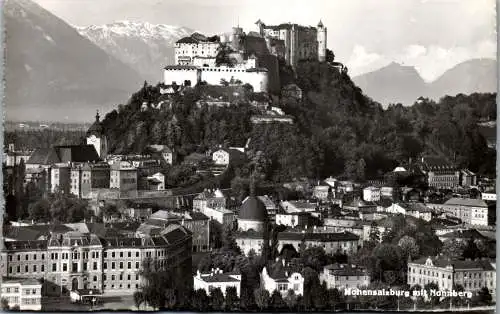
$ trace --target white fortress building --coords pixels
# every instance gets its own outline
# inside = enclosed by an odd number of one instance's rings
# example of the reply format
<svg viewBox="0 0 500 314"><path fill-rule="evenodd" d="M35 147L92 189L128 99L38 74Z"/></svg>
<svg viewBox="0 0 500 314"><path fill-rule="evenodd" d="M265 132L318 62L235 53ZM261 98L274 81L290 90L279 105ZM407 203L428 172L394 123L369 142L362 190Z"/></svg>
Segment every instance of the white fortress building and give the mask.
<svg viewBox="0 0 500 314"><path fill-rule="evenodd" d="M277 58L283 58L287 63L295 68L300 60L314 60L325 61L326 57L327 35L327 29L320 20L318 27L305 26L289 23L282 24L275 26L267 26L261 20L257 21L258 32L252 31L246 34L241 27L233 27L231 35L217 35L209 37L196 33L178 40L175 45L175 61L173 65L169 65L164 68L164 85L171 85L194 86L199 83L204 82L211 85L220 85L224 81L237 84L250 84L255 92L268 92L280 77L276 78L278 67ZM226 56L231 62L217 63L217 57L221 48L226 49ZM269 56L276 58L271 62Z"/></svg>

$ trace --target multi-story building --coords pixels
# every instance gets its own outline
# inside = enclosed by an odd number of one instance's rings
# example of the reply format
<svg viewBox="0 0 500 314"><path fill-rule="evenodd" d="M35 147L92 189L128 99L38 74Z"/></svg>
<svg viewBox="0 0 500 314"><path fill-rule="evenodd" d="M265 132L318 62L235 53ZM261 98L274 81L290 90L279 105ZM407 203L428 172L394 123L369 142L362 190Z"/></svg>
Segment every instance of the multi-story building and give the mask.
<svg viewBox="0 0 500 314"><path fill-rule="evenodd" d="M160 153L163 159L166 163L170 165L174 165L175 164L177 160L175 150L165 145L150 145L148 147L157 153Z"/></svg>
<svg viewBox="0 0 500 314"><path fill-rule="evenodd" d="M269 272L265 266L260 274L260 278L261 286L265 288L271 295L276 289L283 297L288 295L289 290L293 290L295 295L303 295L304 291L304 277L298 272L293 272L289 270L285 266Z"/></svg>
<svg viewBox="0 0 500 314"><path fill-rule="evenodd" d="M259 19L255 24L258 26L260 35L265 38L276 39L283 41L285 48L285 59L288 65L296 67L300 60L313 60L326 61L327 34L327 29L320 20L317 27L302 26L297 24L287 23L272 26L270 25L266 25Z"/></svg>
<svg viewBox="0 0 500 314"><path fill-rule="evenodd" d="M90 198L90 192L94 189L109 188L110 180L110 165L104 162L100 162L96 163L73 163L71 166L71 173L70 192L75 195L81 198Z"/></svg>
<svg viewBox="0 0 500 314"><path fill-rule="evenodd" d="M370 283L370 276L365 268L356 265L348 264L332 264L324 267L323 271L319 277L321 282L325 282L329 290L335 288L341 291L347 288L354 288L367 287Z"/></svg>
<svg viewBox="0 0 500 314"><path fill-rule="evenodd" d="M104 292L113 292L132 294L139 286L141 282L140 273L142 261L147 258L157 259L160 265L179 268L190 273L192 236L187 229L179 225L171 224L169 227L152 236L132 237L116 237L110 238L100 237L95 234L71 231L61 234L53 233L48 240L5 242L4 249L1 253L2 263L0 269L2 275L15 276L21 278L43 279L43 290L45 295L58 295L70 290L83 289L98 289Z"/></svg>
<svg viewBox="0 0 500 314"><path fill-rule="evenodd" d="M19 151L15 149L15 145L11 142L8 146L8 148L4 154L4 159L5 164L7 167L11 167L15 165L18 165L23 159L25 164L26 163L30 157L32 153L32 151Z"/></svg>
<svg viewBox="0 0 500 314"><path fill-rule="evenodd" d="M312 217L310 213L306 212L297 212L293 213L280 213L276 214L275 219L275 223L278 225L282 225L295 228L296 227L305 227L309 225L310 226L312 222Z"/></svg>
<svg viewBox="0 0 500 314"><path fill-rule="evenodd" d="M214 190L206 189L196 196L193 200L193 210L198 211L202 211L205 207L218 208L227 208L229 204L227 199L221 190L217 189Z"/></svg>
<svg viewBox="0 0 500 314"><path fill-rule="evenodd" d="M327 254L334 254L338 252L349 254L354 254L358 251L359 239L360 237L350 232L312 232L286 231L278 234L278 251L281 251L284 245L289 244L293 246L298 253L303 242L308 247L322 247ZM236 242L244 254L248 254L252 249L257 254L261 253L265 243L263 232L261 231L248 230L248 231L239 232L236 237Z"/></svg>
<svg viewBox="0 0 500 314"><path fill-rule="evenodd" d="M329 196L332 195L332 188L328 185L318 185L314 187L313 192L313 197L314 197L319 200L324 201L328 200Z"/></svg>
<svg viewBox="0 0 500 314"><path fill-rule="evenodd" d="M187 228L192 234L192 248L193 252L205 252L211 250L210 241L210 223L211 219L202 213L194 211L195 212L188 212L180 213L164 210L160 210L150 215L150 219L146 220L137 230L137 232L147 235L153 234L169 225L171 223L177 223Z"/></svg>
<svg viewBox="0 0 500 314"><path fill-rule="evenodd" d="M479 290L484 287L488 288L491 294L495 296L496 290L496 264L488 260L452 260L442 256L434 258L428 257L421 258L417 260L408 262L408 284L412 286L419 284L422 287L429 283L433 282L437 284L440 290L453 290L455 285L461 285L465 291L474 292Z"/></svg>
<svg viewBox="0 0 500 314"><path fill-rule="evenodd" d="M376 187L371 186L363 189L363 200L365 201L372 202L376 202L380 200L381 196L381 189Z"/></svg>
<svg viewBox="0 0 500 314"><path fill-rule="evenodd" d="M213 290L219 288L225 296L228 288L233 286L236 290L237 296L240 297L241 283L241 273L231 272L224 273L221 269L217 268L209 273L202 273L198 270L196 275L193 278L193 286L195 290L202 289L206 291L207 295L210 295Z"/></svg>
<svg viewBox="0 0 500 314"><path fill-rule="evenodd" d="M195 33L190 36L182 38L175 43L175 65L193 65L194 57L203 57L216 58L220 44L220 39L218 36L208 37L198 33Z"/></svg>
<svg viewBox="0 0 500 314"><path fill-rule="evenodd" d="M478 225L487 226L489 223L488 216L488 206L484 201L480 199L460 198L451 198L443 204L426 204L427 207L437 210L441 210L448 214L461 220L465 223L473 225Z"/></svg>
<svg viewBox="0 0 500 314"><path fill-rule="evenodd" d="M18 306L20 311L38 311L42 310L42 304L41 300L42 296L42 283L35 279L17 278L10 278L6 277L2 279L0 299L7 301L9 308L13 308Z"/></svg>
<svg viewBox="0 0 500 314"><path fill-rule="evenodd" d="M58 190L62 191L66 194L71 191L71 165L68 163L59 163L52 165L50 173L50 180L51 184L50 189L50 193L54 193Z"/></svg>
<svg viewBox="0 0 500 314"><path fill-rule="evenodd" d="M471 171L467 169L463 169L460 173L460 184L461 186L466 187L477 186L477 175Z"/></svg>
<svg viewBox="0 0 500 314"><path fill-rule="evenodd" d="M422 157L421 161L418 164L421 170L426 176L429 187L442 188L452 188L460 186L460 172L458 168L454 164L440 158L434 157Z"/></svg>
<svg viewBox="0 0 500 314"><path fill-rule="evenodd" d="M137 177L137 169L131 162L127 161L119 161L111 164L110 179L110 188L115 188L122 192L131 191L137 190L137 186L138 182Z"/></svg>

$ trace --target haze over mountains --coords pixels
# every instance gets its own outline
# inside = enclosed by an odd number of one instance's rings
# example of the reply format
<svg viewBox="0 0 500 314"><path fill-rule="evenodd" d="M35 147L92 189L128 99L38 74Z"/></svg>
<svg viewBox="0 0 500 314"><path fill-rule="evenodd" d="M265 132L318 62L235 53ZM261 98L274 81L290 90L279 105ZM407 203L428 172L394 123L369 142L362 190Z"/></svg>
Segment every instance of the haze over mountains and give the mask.
<svg viewBox="0 0 500 314"><path fill-rule="evenodd" d="M140 89L145 79L154 85L161 80L162 67L173 62L175 41L194 32L190 28L143 22L122 21L109 24L75 28L30 0L7 0L5 4L6 78L5 93L6 119L20 121L49 121L88 122L92 120L96 109L106 112L127 101L130 95ZM379 70L352 78L366 95L383 104L399 102L410 106L420 95L437 99L446 94L454 95L458 93L491 92L496 91L496 61L489 59L476 59L459 64L445 73L434 82L427 85L413 67L406 67L393 63Z"/></svg>
<svg viewBox="0 0 500 314"><path fill-rule="evenodd" d="M437 100L446 95L455 95L460 93L469 94L476 92L496 92L497 86L497 76L496 72L497 66L496 60L490 59L473 59L461 63L455 66L444 73L440 77L434 81L429 83L425 82L414 67L401 65L394 62L378 70L354 77L353 80L363 91L368 96L386 106L392 103L401 103L405 105L411 105L421 96Z"/></svg>
<svg viewBox="0 0 500 314"><path fill-rule="evenodd" d="M133 91L137 91L143 82L142 77L133 69L105 52L80 34L65 22L30 0L6 0L4 8L6 34L5 68L6 82L5 89L6 119L11 120L79 121L88 121L93 119L96 109L107 111L115 105L128 99Z"/></svg>

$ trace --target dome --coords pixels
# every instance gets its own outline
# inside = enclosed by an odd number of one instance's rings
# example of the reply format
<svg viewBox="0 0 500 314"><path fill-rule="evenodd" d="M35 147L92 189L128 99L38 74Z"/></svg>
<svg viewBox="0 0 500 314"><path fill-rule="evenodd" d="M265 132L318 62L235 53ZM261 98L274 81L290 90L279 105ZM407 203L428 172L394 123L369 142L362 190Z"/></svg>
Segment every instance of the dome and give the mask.
<svg viewBox="0 0 500 314"><path fill-rule="evenodd" d="M87 131L87 136L92 135L102 135L103 133L103 128L99 118L99 112L97 112L96 116L96 120Z"/></svg>
<svg viewBox="0 0 500 314"><path fill-rule="evenodd" d="M267 218L267 210L263 202L254 196L250 196L245 200L240 208L238 219L247 220L265 221Z"/></svg>

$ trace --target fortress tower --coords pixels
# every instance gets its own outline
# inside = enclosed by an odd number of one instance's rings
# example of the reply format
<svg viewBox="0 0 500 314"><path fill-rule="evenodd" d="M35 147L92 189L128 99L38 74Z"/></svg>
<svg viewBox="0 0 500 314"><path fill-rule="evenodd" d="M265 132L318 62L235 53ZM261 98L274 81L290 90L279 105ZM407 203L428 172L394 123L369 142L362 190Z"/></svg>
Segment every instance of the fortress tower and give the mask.
<svg viewBox="0 0 500 314"><path fill-rule="evenodd" d="M323 24L321 20L320 21L317 27L317 31L318 51L318 59L321 63L322 62L326 61L327 38L327 29Z"/></svg>
<svg viewBox="0 0 500 314"><path fill-rule="evenodd" d="M108 148L108 144L107 139L104 133L104 129L100 120L99 112L97 110L96 116L96 120L92 126L88 130L86 135L87 135L86 141L88 145L93 145L95 148L98 154L101 159L105 159L107 156Z"/></svg>

